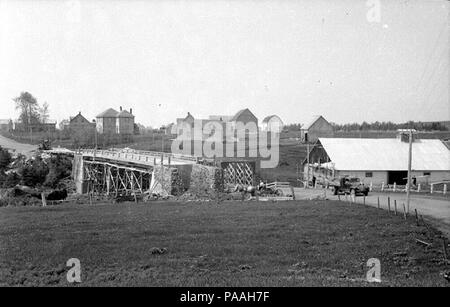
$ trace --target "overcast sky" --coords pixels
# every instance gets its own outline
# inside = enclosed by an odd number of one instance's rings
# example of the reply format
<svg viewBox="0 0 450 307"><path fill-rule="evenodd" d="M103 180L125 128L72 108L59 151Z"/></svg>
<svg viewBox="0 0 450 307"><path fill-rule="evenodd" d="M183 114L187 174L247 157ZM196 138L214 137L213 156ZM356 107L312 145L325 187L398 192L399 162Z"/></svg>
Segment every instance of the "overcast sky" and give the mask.
<svg viewBox="0 0 450 307"><path fill-rule="evenodd" d="M11 99L28 90L42 103L46 101L50 106L50 117L59 120L75 115L80 111L90 120L107 108L132 107L138 123L154 126L174 122L176 117L184 117L189 110L198 119L212 114L231 115L248 106L259 119L275 113L287 123L304 123L317 113L336 123L370 121L450 120L449 99L449 5L447 1L397 0L380 0L380 19L373 18L377 0L309 1L11 1L0 0L0 118L16 118L18 114Z"/></svg>

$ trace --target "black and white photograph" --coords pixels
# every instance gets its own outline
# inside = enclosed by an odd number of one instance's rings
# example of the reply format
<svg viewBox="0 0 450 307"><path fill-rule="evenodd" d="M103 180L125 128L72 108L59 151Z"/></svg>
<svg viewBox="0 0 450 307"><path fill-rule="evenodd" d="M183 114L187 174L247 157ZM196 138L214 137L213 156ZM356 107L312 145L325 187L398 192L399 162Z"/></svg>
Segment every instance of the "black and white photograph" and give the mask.
<svg viewBox="0 0 450 307"><path fill-rule="evenodd" d="M176 304L279 303L281 289L290 295L304 287L450 287L450 158L449 1L440 0L110 0L0 0L0 287L144 287Z"/></svg>

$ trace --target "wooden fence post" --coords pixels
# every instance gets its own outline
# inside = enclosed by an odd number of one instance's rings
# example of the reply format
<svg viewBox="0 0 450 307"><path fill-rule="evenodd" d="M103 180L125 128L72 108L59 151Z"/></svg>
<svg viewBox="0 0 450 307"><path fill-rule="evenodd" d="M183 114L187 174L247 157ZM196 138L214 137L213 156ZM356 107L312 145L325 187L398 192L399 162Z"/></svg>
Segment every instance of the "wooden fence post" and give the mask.
<svg viewBox="0 0 450 307"><path fill-rule="evenodd" d="M394 205L395 215L397 215L397 202L398 201L394 200Z"/></svg>
<svg viewBox="0 0 450 307"><path fill-rule="evenodd" d="M377 206L379 210L380 208L380 200L378 196L377 201Z"/></svg>
<svg viewBox="0 0 450 307"><path fill-rule="evenodd" d="M369 190L371 193L373 190L373 183L371 180Z"/></svg>
<svg viewBox="0 0 450 307"><path fill-rule="evenodd" d="M430 189L430 193L433 194L434 186L435 185L431 184Z"/></svg>
<svg viewBox="0 0 450 307"><path fill-rule="evenodd" d="M444 184L443 192L444 196L447 192L447 184Z"/></svg>
<svg viewBox="0 0 450 307"><path fill-rule="evenodd" d="M445 238L443 238L443 248L444 260L447 261L448 259L447 243L447 239Z"/></svg>
<svg viewBox="0 0 450 307"><path fill-rule="evenodd" d="M406 208L405 204L403 202L403 207L404 217L405 221L407 217Z"/></svg>
<svg viewBox="0 0 450 307"><path fill-rule="evenodd" d="M390 214L391 209L390 211L390 198L389 196L387 200L388 206L388 211Z"/></svg>
<svg viewBox="0 0 450 307"><path fill-rule="evenodd" d="M44 193L41 193L42 205L44 207L48 206L47 205L46 198Z"/></svg>
<svg viewBox="0 0 450 307"><path fill-rule="evenodd" d="M394 192L396 192L396 182L394 182L393 189Z"/></svg>
<svg viewBox="0 0 450 307"><path fill-rule="evenodd" d="M419 183L417 188L417 192L420 192L421 186L421 184Z"/></svg>
<svg viewBox="0 0 450 307"><path fill-rule="evenodd" d="M381 191L384 191L384 182L382 182L381 187Z"/></svg>

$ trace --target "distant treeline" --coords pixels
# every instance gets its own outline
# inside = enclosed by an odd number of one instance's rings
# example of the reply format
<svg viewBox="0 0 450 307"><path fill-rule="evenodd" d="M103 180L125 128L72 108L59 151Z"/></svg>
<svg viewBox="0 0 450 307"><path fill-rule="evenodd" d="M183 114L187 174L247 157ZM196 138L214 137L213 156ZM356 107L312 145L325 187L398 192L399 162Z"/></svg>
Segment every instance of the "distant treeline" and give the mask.
<svg viewBox="0 0 450 307"><path fill-rule="evenodd" d="M372 123L365 122L361 123L357 123L337 124L332 122L330 123L333 127L335 131L394 131L398 129L415 129L419 131L449 131L449 128L445 125L439 122L418 122L410 121L405 123L381 122L376 121ZM290 124L284 126L284 131L299 131L303 124Z"/></svg>
<svg viewBox="0 0 450 307"><path fill-rule="evenodd" d="M448 128L440 122L419 122L409 121L405 123L401 123L399 124L391 122L377 122L370 123L364 122L360 124L359 123L343 124L330 123L334 128L335 131L367 131L371 130L378 131L391 131L399 129L414 129L420 131L448 131Z"/></svg>

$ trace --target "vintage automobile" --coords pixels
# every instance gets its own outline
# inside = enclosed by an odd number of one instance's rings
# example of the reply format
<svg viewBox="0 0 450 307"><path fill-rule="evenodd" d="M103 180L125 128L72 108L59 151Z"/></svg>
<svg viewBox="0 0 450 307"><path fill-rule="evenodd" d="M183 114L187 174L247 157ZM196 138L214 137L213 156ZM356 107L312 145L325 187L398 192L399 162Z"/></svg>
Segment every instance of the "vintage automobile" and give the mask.
<svg viewBox="0 0 450 307"><path fill-rule="evenodd" d="M343 194L358 195L362 195L367 196L369 191L369 187L365 186L361 181L360 178L355 177L345 176L346 177L338 178L340 179L331 183L330 184L334 195Z"/></svg>

